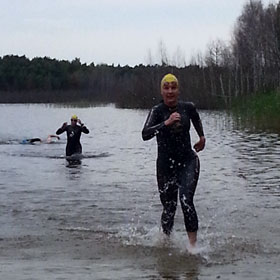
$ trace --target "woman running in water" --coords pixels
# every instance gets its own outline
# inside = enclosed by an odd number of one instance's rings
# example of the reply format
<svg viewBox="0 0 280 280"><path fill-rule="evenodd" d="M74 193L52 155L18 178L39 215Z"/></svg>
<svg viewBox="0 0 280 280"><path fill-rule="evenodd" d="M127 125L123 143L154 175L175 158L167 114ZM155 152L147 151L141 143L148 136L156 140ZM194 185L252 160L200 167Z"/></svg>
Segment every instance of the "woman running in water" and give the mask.
<svg viewBox="0 0 280 280"><path fill-rule="evenodd" d="M157 170L157 179L161 202L163 206L163 210L161 220L161 225L164 233L169 236L173 228L175 214L177 206L178 193L184 217L185 226L191 247L195 247L197 239L198 221L197 214L194 205L193 200L199 176L199 159L196 153L204 149L206 138L205 140L202 124L199 115L193 103L178 101L179 91L179 84L177 78L171 74L166 74L161 81L161 94L163 98L162 102L152 108L148 116L142 132L142 137L144 141L148 140L156 136L158 147ZM194 146L192 150L189 130L191 121L199 137L199 141Z"/></svg>
<svg viewBox="0 0 280 280"><path fill-rule="evenodd" d="M71 118L71 124L69 125L68 126L67 122L63 123L62 127L57 130L56 133L58 135L64 133L62 132L67 132L66 156L71 156L74 154L81 154L82 152L82 147L80 142L80 138L82 133L88 134L89 130L87 128L75 114ZM78 126L77 122L78 123L80 124Z"/></svg>

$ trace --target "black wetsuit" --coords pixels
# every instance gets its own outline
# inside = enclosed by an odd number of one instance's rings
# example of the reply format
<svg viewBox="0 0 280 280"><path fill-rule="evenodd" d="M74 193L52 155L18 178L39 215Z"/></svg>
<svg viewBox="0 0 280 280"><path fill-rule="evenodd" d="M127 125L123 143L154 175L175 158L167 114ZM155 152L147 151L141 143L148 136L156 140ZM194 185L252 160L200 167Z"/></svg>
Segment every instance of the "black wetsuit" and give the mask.
<svg viewBox="0 0 280 280"><path fill-rule="evenodd" d="M39 138L32 138L30 139L24 139L19 143L22 144L32 144L36 142L41 142L41 139Z"/></svg>
<svg viewBox="0 0 280 280"><path fill-rule="evenodd" d="M70 156L74 154L81 154L82 152L82 147L80 141L81 134L82 132L88 135L89 131L86 127L87 126L81 126L77 125L75 126L67 125L58 129L56 132L57 135L61 134L66 131L67 133L67 139L66 152L66 156Z"/></svg>
<svg viewBox="0 0 280 280"><path fill-rule="evenodd" d="M148 140L156 136L158 145L157 172L157 179L161 202L163 206L163 210L161 222L164 233L169 235L172 231L177 204L178 191L184 217L185 227L188 232L195 232L198 228L198 220L195 208L193 203L193 199L199 175L199 160L197 154L192 150L189 129L191 120L199 136L203 136L203 130L199 115L193 103L179 102L175 108L170 108L162 102L152 108L148 116L142 132L142 137L144 141ZM164 123L173 112L177 112L181 115L181 119L180 123L176 123L168 127Z"/></svg>

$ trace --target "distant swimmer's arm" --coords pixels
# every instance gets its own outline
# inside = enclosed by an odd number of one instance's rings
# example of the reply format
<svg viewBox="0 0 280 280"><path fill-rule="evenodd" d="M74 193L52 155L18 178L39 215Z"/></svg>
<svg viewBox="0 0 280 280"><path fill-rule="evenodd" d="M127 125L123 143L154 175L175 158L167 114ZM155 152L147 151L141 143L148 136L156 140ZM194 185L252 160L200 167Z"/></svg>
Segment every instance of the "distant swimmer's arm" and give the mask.
<svg viewBox="0 0 280 280"><path fill-rule="evenodd" d="M48 139L55 138L58 140L60 140L60 137L57 135L48 135Z"/></svg>
<svg viewBox="0 0 280 280"><path fill-rule="evenodd" d="M57 135L61 134L66 131L67 123L66 121L65 123L63 123L62 127L57 130L56 133Z"/></svg>
<svg viewBox="0 0 280 280"><path fill-rule="evenodd" d="M155 110L156 109L152 109L149 114L145 123L144 127L142 131L142 138L145 142L146 141L151 139L159 133L159 131L165 127L165 122L162 122L158 123L158 116Z"/></svg>

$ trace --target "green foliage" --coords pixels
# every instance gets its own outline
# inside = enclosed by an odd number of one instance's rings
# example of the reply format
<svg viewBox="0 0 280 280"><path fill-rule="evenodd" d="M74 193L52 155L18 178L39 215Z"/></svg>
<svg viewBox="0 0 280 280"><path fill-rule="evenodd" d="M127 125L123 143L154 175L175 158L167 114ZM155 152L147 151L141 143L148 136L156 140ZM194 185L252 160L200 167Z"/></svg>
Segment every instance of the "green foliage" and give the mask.
<svg viewBox="0 0 280 280"><path fill-rule="evenodd" d="M257 95L244 97L234 100L232 109L236 117L238 117L241 122L244 126L257 128L264 129L270 129L280 131L280 91L270 91L272 92L258 93Z"/></svg>
<svg viewBox="0 0 280 280"><path fill-rule="evenodd" d="M280 92L278 91L271 91L273 92L260 93L256 95L252 96L248 96L234 100L233 109L238 112L242 114L249 115L251 115L257 118L261 118L265 116L272 117L277 117L277 115L280 119Z"/></svg>

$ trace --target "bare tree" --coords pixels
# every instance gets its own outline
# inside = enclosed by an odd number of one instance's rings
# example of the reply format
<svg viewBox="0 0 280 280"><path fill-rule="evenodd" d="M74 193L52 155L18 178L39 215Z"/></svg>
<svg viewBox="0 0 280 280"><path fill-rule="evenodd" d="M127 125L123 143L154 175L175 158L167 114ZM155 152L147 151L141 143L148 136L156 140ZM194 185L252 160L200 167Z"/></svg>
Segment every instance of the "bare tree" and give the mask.
<svg viewBox="0 0 280 280"><path fill-rule="evenodd" d="M185 55L184 54L181 48L178 46L173 56L173 62L172 64L177 67L180 68L185 67L186 65Z"/></svg>
<svg viewBox="0 0 280 280"><path fill-rule="evenodd" d="M147 65L151 66L154 65L154 62L152 54L151 49L148 49L147 53L146 60Z"/></svg>
<svg viewBox="0 0 280 280"><path fill-rule="evenodd" d="M160 61L162 66L167 66L169 65L169 61L166 47L163 41L164 40L160 40L159 43L159 51Z"/></svg>

